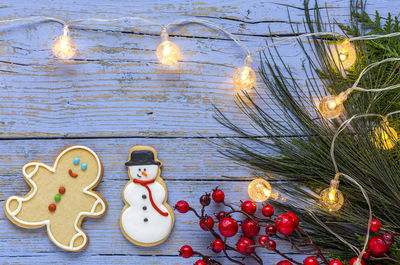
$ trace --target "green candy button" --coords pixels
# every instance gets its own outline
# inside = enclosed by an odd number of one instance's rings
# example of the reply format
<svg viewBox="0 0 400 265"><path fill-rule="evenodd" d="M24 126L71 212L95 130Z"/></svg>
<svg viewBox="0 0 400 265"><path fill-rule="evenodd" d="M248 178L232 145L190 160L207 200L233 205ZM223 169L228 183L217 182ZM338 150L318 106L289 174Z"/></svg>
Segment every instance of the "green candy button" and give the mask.
<svg viewBox="0 0 400 265"><path fill-rule="evenodd" d="M62 195L58 194L57 195L56 194L54 198L56 202L59 202L61 200L61 196Z"/></svg>

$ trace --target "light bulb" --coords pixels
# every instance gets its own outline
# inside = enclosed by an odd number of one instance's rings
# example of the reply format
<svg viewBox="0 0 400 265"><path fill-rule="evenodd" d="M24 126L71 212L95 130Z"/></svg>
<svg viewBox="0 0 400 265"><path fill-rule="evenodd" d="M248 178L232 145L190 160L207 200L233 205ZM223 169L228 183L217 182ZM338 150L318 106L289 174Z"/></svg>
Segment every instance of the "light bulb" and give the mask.
<svg viewBox="0 0 400 265"><path fill-rule="evenodd" d="M263 202L267 200L271 197L272 191L271 186L267 180L261 178L257 178L255 179L249 183L248 188L248 194L251 199L256 202Z"/></svg>
<svg viewBox="0 0 400 265"><path fill-rule="evenodd" d="M395 129L389 126L387 122L382 122L381 126L375 129L374 131L373 140L376 147L379 148L387 150L393 148L396 144L398 141L398 135Z"/></svg>
<svg viewBox="0 0 400 265"><path fill-rule="evenodd" d="M335 180L331 180L331 185L330 187L325 189L321 192L320 199L322 206L330 212L339 210L343 205L344 201L344 199L343 195L341 191L337 189L339 181Z"/></svg>
<svg viewBox="0 0 400 265"><path fill-rule="evenodd" d="M157 51L156 52L158 60L164 65L169 65L167 66L173 65L177 62L180 56L180 51L177 45L171 41L165 40L157 47Z"/></svg>
<svg viewBox="0 0 400 265"><path fill-rule="evenodd" d="M339 67L342 65L344 69L350 69L354 64L356 60L356 52L354 46L350 41L350 40L346 38L342 43L336 45L331 45L331 49L334 59L335 64Z"/></svg>
<svg viewBox="0 0 400 265"><path fill-rule="evenodd" d="M75 54L76 53L76 49L75 42L68 36L69 30L68 31L68 26L64 26L63 33L64 34L60 36L56 38L55 38L52 44L52 51L55 57L62 59L68 59L72 58Z"/></svg>
<svg viewBox="0 0 400 265"><path fill-rule="evenodd" d="M249 89L253 87L255 85L256 81L256 74L254 70L249 66L246 65L241 67L236 70L233 76L233 80L235 85L238 89Z"/></svg>
<svg viewBox="0 0 400 265"><path fill-rule="evenodd" d="M341 94L337 96L333 95L325 96L320 102L318 108L322 116L329 119L335 118L339 116L343 111L344 110L343 101L348 97L341 93Z"/></svg>

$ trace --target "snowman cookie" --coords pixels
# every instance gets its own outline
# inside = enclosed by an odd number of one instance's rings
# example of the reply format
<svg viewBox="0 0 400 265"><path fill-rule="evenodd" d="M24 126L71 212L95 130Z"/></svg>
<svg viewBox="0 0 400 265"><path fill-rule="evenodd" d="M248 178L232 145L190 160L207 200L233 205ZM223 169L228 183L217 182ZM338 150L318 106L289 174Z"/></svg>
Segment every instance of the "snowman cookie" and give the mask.
<svg viewBox="0 0 400 265"><path fill-rule="evenodd" d="M103 171L101 162L98 156L90 149L84 146L69 146L61 151L57 156L52 166L39 162L31 162L25 165L22 170L23 176L26 182L30 185L31 189L24 197L12 196L7 199L4 204L4 210L8 218L15 224L24 228L37 228L45 226L49 237L54 244L63 249L69 251L79 251L85 248L88 243L88 238L86 233L82 230L81 225L84 217L98 217L105 214L107 207L106 202L102 196L92 190L97 186L101 179Z"/></svg>
<svg viewBox="0 0 400 265"><path fill-rule="evenodd" d="M174 225L174 214L172 208L166 203L167 199L167 188L160 176L160 169L162 164L157 158L157 153L153 148L145 146L135 146L130 150L129 159L125 164L128 168L129 181L126 185L123 192L123 200L125 205L121 212L120 223L121 230L125 237L131 242L137 245L144 246L155 246L165 241L168 237Z"/></svg>

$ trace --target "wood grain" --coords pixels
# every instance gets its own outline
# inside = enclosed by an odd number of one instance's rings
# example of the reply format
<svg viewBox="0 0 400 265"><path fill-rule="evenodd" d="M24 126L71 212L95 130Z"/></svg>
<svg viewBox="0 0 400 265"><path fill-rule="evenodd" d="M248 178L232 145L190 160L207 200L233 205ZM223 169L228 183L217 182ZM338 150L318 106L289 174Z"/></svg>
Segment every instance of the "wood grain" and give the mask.
<svg viewBox="0 0 400 265"><path fill-rule="evenodd" d="M112 25L87 23L72 32L72 36L77 43L78 53L75 59L66 62L54 59L50 51L51 40L61 33L60 25L52 23L36 23L29 26L20 26L1 32L0 57L0 84L3 88L0 92L0 96L3 100L0 112L1 137L77 137L116 136L189 136L197 135L210 136L217 134L232 135L232 133L218 124L213 118L212 104L217 105L240 125L249 127L247 119L239 114L233 100L235 91L231 79L235 68L243 64L244 54L234 43L225 36L198 25L188 25L173 27L170 35L183 51L182 61L173 69L160 66L155 57L155 50L160 41L157 27L134 23L119 22ZM195 3L185 1L172 4L168 1L152 1L123 3L122 10L116 1L103 1L97 5L91 5L84 2L63 1L58 7L51 1L42 1L26 6L26 1L6 2L0 10L0 18L22 17L43 14L44 7L47 15L68 19L92 17L112 18L127 15L140 15L164 23L183 17L195 16L210 20L228 29L237 36L253 51L265 44L265 37L274 34L278 38L291 34L290 26L300 24L304 18L301 8L301 1L286 1L284 6L270 2L252 1ZM303 59L299 47L293 43L282 44L279 48L285 60L301 78L305 77L300 66ZM347 18L342 0L329 4L330 20L345 22ZM285 6L295 6L290 8L292 23L288 22ZM270 102L267 107L273 109L276 103ZM258 64L257 55L255 57L254 69ZM259 77L258 87L263 86Z"/></svg>
<svg viewBox="0 0 400 265"><path fill-rule="evenodd" d="M207 250L211 237L201 230L193 215L176 214L176 226L168 240L160 246L149 248L136 247L126 241L119 230L118 220L122 204L121 192L128 179L124 165L129 149L136 144L154 146L164 164L162 175L169 190L169 204L174 205L178 200L185 199L192 205L199 205L198 196L218 185L227 193L228 200L236 203L247 198L246 190L248 179L254 172L222 157L210 140L219 142L220 138L237 136L220 125L213 118L213 104L219 107L240 126L252 130L250 123L238 110L233 101L235 93L231 79L234 70L243 64L244 54L230 39L212 29L193 24L170 27L170 38L179 45L183 58L175 68L165 68L156 61L155 50L160 41L159 28L138 22L119 22L114 24L84 23L72 27L72 38L77 42L78 52L74 59L67 61L54 60L50 50L51 41L61 33L61 26L53 23L33 23L29 25L0 25L0 186L0 202L10 195L23 195L28 189L19 171L26 162L36 159L50 164L59 150L68 145L83 144L93 148L101 158L105 167L104 178L97 189L107 200L110 209L103 219L87 219L83 226L90 238L89 248L79 253L67 253L52 245L43 229L25 230L14 225L5 218L4 212L0 212L0 264L192 264L196 259L183 260L176 255L181 245L190 244L196 249L211 255L216 255ZM291 26L301 26L304 19L303 0L269 1L255 1L207 0L199 2L186 0L172 1L73 0L51 1L3 0L0 4L0 20L39 15L44 15L67 19L96 17L111 18L136 15L153 19L160 23L167 23L179 18L195 17L209 20L229 30L252 50L262 47L271 35L276 40L292 35ZM300 82L305 78L302 62L304 57L296 43L285 43L278 47L286 63L292 68ZM318 2L329 14L326 21L347 23L349 17L349 0L329 0ZM378 9L383 16L389 11L398 16L400 8L388 0L368 1L368 12L372 14ZM262 257L266 264L275 264L282 258L263 251ZM305 257L297 255L282 242L277 245L301 262ZM264 106L268 110L276 110L276 102L270 101ZM254 68L259 67L259 57L255 56ZM273 156L272 150L259 150ZM260 77L256 87L263 88ZM219 210L218 206L211 209L214 213ZM226 259L218 259L227 265ZM236 178L225 179L224 175ZM288 10L291 17L290 22L287 15Z"/></svg>

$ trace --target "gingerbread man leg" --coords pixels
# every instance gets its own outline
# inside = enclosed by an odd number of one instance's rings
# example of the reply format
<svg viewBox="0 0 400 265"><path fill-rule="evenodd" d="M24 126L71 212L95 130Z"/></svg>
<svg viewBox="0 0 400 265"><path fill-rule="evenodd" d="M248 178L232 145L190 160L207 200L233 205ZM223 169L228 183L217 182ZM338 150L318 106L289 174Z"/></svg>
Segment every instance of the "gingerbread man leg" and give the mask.
<svg viewBox="0 0 400 265"><path fill-rule="evenodd" d="M63 215L63 218L51 218L47 230L49 237L57 246L70 251L78 251L86 247L88 242L86 233L81 228L81 223L84 217L95 217L103 215L105 212L107 207L103 198L98 194L92 191L88 191L76 196L75 199L80 202L78 207L71 206L69 209L59 209L62 210L68 210L70 214L66 215ZM58 212L58 214L63 214L62 212Z"/></svg>

